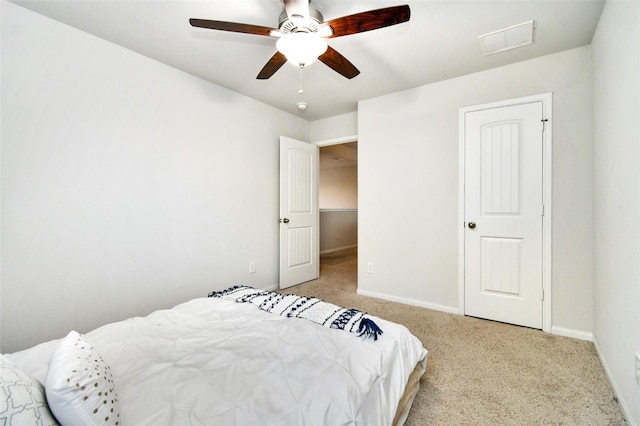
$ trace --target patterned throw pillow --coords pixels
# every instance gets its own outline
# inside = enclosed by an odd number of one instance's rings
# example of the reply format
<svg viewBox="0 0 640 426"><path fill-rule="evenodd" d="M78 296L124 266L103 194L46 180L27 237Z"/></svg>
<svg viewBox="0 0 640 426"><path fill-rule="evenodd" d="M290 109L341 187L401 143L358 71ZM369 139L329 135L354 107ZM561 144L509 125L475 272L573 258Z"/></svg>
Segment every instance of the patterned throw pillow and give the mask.
<svg viewBox="0 0 640 426"><path fill-rule="evenodd" d="M4 356L0 356L0 425L24 426L31 425L45 426L58 425L48 407L43 386L29 375Z"/></svg>
<svg viewBox="0 0 640 426"><path fill-rule="evenodd" d="M81 335L73 331L60 341L50 360L45 388L47 397L51 410L57 419L65 426L88 426L92 425L109 426L120 425L120 410L118 397L110 368L89 342Z"/></svg>

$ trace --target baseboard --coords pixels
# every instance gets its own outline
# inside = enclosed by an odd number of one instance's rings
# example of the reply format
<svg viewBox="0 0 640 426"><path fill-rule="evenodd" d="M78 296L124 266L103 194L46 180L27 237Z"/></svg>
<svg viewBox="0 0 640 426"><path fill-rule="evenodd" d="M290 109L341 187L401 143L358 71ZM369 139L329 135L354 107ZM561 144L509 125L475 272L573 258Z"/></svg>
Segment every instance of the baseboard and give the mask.
<svg viewBox="0 0 640 426"><path fill-rule="evenodd" d="M454 314L458 314L460 313L458 309L453 307L437 304L426 302L408 298L402 297L381 293L373 292L365 290L362 290L358 288L357 293L359 295L366 296L389 301L394 302L400 303L408 305L421 307L433 310L438 311Z"/></svg>
<svg viewBox="0 0 640 426"><path fill-rule="evenodd" d="M345 246L327 250L322 251L318 254L323 255L333 253L341 251L351 249L356 248L359 246L356 244L354 245Z"/></svg>
<svg viewBox="0 0 640 426"><path fill-rule="evenodd" d="M594 336L592 340L601 364L617 398L619 404L628 424L631 426L637 426L634 420L629 407L626 402L626 400L622 397L622 393L619 388L612 374L610 369L607 364L605 359L602 355L602 353L596 338Z"/></svg>
<svg viewBox="0 0 640 426"><path fill-rule="evenodd" d="M592 333L571 329L564 328L555 326L551 326L551 334L567 337L575 338L581 340L589 341L593 342L594 338Z"/></svg>

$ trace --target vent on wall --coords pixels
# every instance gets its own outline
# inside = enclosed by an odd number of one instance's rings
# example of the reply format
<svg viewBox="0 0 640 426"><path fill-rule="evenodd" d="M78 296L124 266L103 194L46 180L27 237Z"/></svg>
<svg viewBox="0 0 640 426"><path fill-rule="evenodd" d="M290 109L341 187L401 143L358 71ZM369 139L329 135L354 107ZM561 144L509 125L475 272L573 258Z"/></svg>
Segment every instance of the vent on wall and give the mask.
<svg viewBox="0 0 640 426"><path fill-rule="evenodd" d="M485 56L524 46L529 45L533 43L533 37L534 21L532 20L527 22L482 35L478 37L481 51Z"/></svg>

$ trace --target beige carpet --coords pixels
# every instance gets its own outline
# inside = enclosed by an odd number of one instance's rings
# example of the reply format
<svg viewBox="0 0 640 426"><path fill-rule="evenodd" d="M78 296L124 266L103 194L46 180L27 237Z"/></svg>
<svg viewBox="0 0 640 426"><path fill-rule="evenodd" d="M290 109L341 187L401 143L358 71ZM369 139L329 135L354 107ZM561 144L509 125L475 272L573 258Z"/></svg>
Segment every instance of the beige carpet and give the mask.
<svg viewBox="0 0 640 426"><path fill-rule="evenodd" d="M399 304L356 295L357 266L355 251L322 257L320 279L290 288L286 292L315 296L336 304L366 311L373 315L403 324L417 336L429 352L427 370L421 381L421 386L406 424L410 426L423 425L626 425L625 421L592 343L548 334L535 330Z"/></svg>

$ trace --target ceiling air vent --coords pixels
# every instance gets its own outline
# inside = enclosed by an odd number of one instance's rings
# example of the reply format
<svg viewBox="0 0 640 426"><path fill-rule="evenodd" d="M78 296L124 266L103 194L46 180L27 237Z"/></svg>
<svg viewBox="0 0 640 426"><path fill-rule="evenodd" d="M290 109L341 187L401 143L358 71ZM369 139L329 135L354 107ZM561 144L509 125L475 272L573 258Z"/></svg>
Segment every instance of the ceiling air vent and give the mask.
<svg viewBox="0 0 640 426"><path fill-rule="evenodd" d="M533 37L534 21L532 20L527 22L482 35L478 37L481 51L485 56L524 46L529 45L533 43Z"/></svg>

